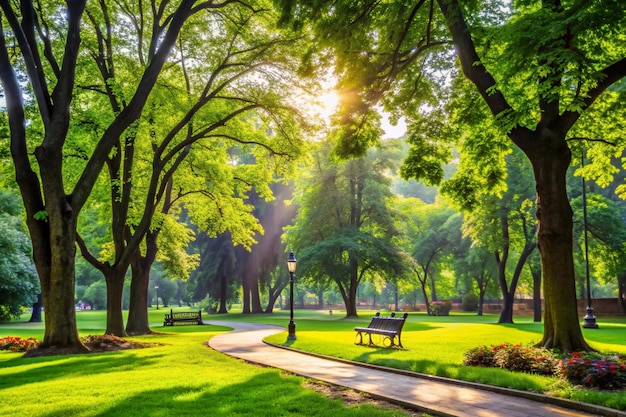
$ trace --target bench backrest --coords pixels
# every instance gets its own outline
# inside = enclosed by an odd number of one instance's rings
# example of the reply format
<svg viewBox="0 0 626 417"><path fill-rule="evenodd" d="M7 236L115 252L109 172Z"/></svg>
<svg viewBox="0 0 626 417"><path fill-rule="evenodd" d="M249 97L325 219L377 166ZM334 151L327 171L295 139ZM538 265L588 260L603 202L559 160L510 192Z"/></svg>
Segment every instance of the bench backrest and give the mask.
<svg viewBox="0 0 626 417"><path fill-rule="evenodd" d="M381 317L379 312L374 316L368 327L374 329L392 331L396 332L400 332L409 313L404 313L403 317L395 317L395 312L392 312L391 317Z"/></svg>
<svg viewBox="0 0 626 417"><path fill-rule="evenodd" d="M174 312L171 308L170 313L171 314L166 314L166 319L178 319L191 318L189 319L196 318L200 318L201 316L201 310L192 312Z"/></svg>

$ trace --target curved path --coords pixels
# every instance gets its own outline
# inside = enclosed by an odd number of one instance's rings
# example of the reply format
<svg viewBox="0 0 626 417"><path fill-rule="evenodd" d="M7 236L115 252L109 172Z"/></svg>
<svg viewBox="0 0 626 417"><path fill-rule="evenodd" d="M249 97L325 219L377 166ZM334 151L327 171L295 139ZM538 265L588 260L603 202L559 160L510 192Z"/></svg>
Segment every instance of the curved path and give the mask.
<svg viewBox="0 0 626 417"><path fill-rule="evenodd" d="M607 408L569 401L556 399L537 394L462 382L419 374L391 370L387 368L359 365L352 362L333 360L270 345L263 342L264 338L273 334L285 331L283 327L254 323L207 321L205 323L231 327L235 330L211 338L208 344L211 348L237 358L250 362L286 370L295 374L358 390L403 406L409 408L441 416L470 417L536 417L591 416L600 415L607 416L626 417L626 413Z"/></svg>

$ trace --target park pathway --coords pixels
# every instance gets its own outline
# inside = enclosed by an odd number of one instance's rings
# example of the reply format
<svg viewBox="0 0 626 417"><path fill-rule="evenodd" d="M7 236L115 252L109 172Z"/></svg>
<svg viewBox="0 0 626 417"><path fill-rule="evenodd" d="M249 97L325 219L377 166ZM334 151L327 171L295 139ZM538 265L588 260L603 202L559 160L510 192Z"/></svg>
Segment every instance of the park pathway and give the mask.
<svg viewBox="0 0 626 417"><path fill-rule="evenodd" d="M360 366L355 364L320 357L270 345L263 342L264 337L286 330L281 327L264 324L216 321L206 323L231 327L235 330L211 338L209 344L211 348L237 358L250 362L286 370L295 374L368 393L374 397L383 399L413 409L440 416L469 417L540 417L605 416L626 417L626 413L603 407L598 407L570 401L557 400L546 396L506 389L487 390L485 386L478 384L464 383L416 374L402 373L385 368Z"/></svg>

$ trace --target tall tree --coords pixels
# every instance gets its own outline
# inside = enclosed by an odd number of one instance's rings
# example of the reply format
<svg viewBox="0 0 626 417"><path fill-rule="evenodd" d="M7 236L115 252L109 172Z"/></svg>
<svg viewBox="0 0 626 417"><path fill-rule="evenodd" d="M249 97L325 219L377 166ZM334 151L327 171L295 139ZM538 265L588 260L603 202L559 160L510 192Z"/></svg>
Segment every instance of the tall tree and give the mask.
<svg viewBox="0 0 626 417"><path fill-rule="evenodd" d="M415 114L429 112L431 120L441 116L436 106L423 106L424 99L432 98L434 91L448 85L455 72L449 65L451 50L442 46L452 44L463 73L474 85L505 136L525 153L533 168L537 194L539 227L538 236L544 279L545 317L544 335L540 345L568 351L590 349L583 337L577 314L572 239L572 212L566 191L565 177L571 161L569 139L617 137L604 125L589 122L625 113L623 92L610 88L626 75L625 11L620 0L572 1L551 0L508 2L493 1L463 2L456 0L397 2L312 2L305 0L281 0L285 20L302 26L312 21L325 44L333 46L342 84L355 92L358 113L353 111L351 119L361 115L367 119L372 105L388 92L386 103L395 116L404 113L409 119L422 120ZM405 163L404 175L441 180L440 157L446 155L443 145L432 137L445 137L432 130L418 132L425 124L409 123L413 148ZM339 149L352 153L362 151L373 138L366 130L348 129ZM490 161L493 156L488 145L484 157ZM345 126L365 126L357 122Z"/></svg>
<svg viewBox="0 0 626 417"><path fill-rule="evenodd" d="M426 311L430 314L430 300L437 301L436 276L440 264L445 262L446 256L452 253L455 247L460 246L462 217L459 213L439 198L435 203L427 205L410 198L400 201L401 210L404 215L403 223L405 223L401 246L410 257L409 263L412 271L419 282L426 307Z"/></svg>
<svg viewBox="0 0 626 417"><path fill-rule="evenodd" d="M37 2L24 0L20 2L2 1L2 34L0 38L0 79L5 97L11 135L11 153L18 183L26 211L26 218L33 246L33 254L41 284L45 309L45 333L40 349L54 347L77 351L86 351L78 336L74 306L75 260L78 216L84 207L103 168L120 143L128 143L153 90L169 61L180 60L172 52L183 27L194 23L194 17L210 15L218 19L230 6L258 10L263 6L255 3L231 2L214 3L195 0L183 0L174 5L166 1L152 4L148 12L136 14L137 19L124 19L121 13L108 15L108 9L114 2L91 3L85 13L85 0L70 0L64 7L53 1ZM83 102L73 103L77 88L77 64L89 51L81 41L91 41L93 33L83 19L85 14L97 32L106 28L98 23L108 18L120 25L114 48L124 39L141 38L134 48L121 47L117 52L125 59L139 60L144 57L134 76L101 85L94 81L94 92L100 88L128 93L119 101L123 106L109 116L102 131L90 136L84 135L82 162L70 177L64 157L66 147L75 137L70 133L73 123L72 105L85 106ZM113 69L109 64L114 57L105 52L106 61L98 63L106 74ZM152 218L148 216L141 219L137 227L147 230ZM128 241L131 247L143 239L143 233L137 233ZM100 47L107 49L107 37L99 36ZM163 148L158 155L165 155L176 148ZM150 27L150 34L140 33L143 27ZM201 37L205 31L189 31ZM33 113L26 113L26 105L33 109ZM114 3L123 9L126 4Z"/></svg>
<svg viewBox="0 0 626 417"><path fill-rule="evenodd" d="M501 194L488 189L476 188L470 198L478 201L474 210L467 216L464 226L465 233L472 238L474 244L490 250L494 255L497 266L497 275L503 301L503 306L498 323L513 323L513 305L518 284L529 257L536 248L536 222L534 216L535 207L532 201L534 191L531 186L532 182L529 178L532 174L521 152L517 151L506 157L506 191ZM464 169L462 175L471 175L472 169ZM515 265L512 272L507 271L512 260ZM459 178L454 179L451 181L459 181Z"/></svg>
<svg viewBox="0 0 626 417"><path fill-rule="evenodd" d="M248 5L232 4L215 15L194 16L193 21L183 29L173 52L179 59L166 68L152 92L143 116L135 127L119 142L107 161L111 187L113 253L111 261L94 263L105 274L108 290L107 333L122 335L121 292L128 264L132 260L133 280L129 318L133 334L147 330L147 289L150 267L155 259L164 216L186 202L191 206L193 199L202 200L193 207L203 205L205 210L191 210L191 221L214 222L214 233L222 233L228 226L236 229L232 236L242 240L238 229L246 229L251 236L256 230L246 206L238 203L255 186L266 199L270 195L267 183L285 172L285 164L295 156L295 147L298 143L293 115L280 100L293 85L294 75L290 68L288 42L275 28L276 17L270 9L253 9ZM102 92L111 104L112 114L124 106L125 88L106 89L107 84L122 85L126 74L118 69L120 61L108 58L116 53L110 49L115 27L109 16L119 14L134 22L136 27L143 28L138 16L148 16L139 4L130 9L106 9L101 18L89 14L97 38L87 45L100 71ZM210 36L198 37L198 26L215 26ZM135 40L137 50L143 51L140 41L149 35L140 30ZM241 157L236 158L235 147L242 148ZM145 251L138 246L145 234ZM108 27L106 31L98 31L99 26ZM206 210L214 204L216 210ZM138 61L149 61L147 56ZM198 216L214 216L209 219Z"/></svg>
<svg viewBox="0 0 626 417"><path fill-rule="evenodd" d="M296 184L296 200L299 205L299 215L293 227L288 228L287 242L298 254L298 275L316 280L332 279L338 286L346 308L346 317L357 317L357 291L360 283L369 277L399 273L401 266L399 249L392 243L392 238L399 233L394 223L394 213L391 202L390 179L384 174L392 167L387 149L373 150L364 157L346 162L335 162L329 158L329 147L323 147L314 153L313 162L306 177L302 176Z"/></svg>

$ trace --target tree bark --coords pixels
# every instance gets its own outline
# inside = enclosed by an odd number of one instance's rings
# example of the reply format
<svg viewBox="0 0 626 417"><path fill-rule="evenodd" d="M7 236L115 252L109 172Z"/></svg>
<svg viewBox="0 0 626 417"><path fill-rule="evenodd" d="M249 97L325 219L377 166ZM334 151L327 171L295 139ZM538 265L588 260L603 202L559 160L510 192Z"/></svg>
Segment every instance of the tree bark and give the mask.
<svg viewBox="0 0 626 417"><path fill-rule="evenodd" d="M539 345L549 348L558 348L565 352L592 350L583 337L578 317L573 252L573 214L566 191L566 175L571 159L571 154L563 136L555 138L553 132L549 131L537 139L546 145L530 150L525 150L533 166L537 190L537 217L539 222L538 243L542 261L542 268L544 279L545 321L543 338Z"/></svg>
<svg viewBox="0 0 626 417"><path fill-rule="evenodd" d="M155 260L158 249L157 242L159 229L148 232L146 236L146 254L142 257L139 247L134 253L131 259L131 268L132 274L130 292L130 299L128 319L126 327L126 332L130 335L143 335L153 333L150 327L148 317L148 300L150 276L150 270Z"/></svg>
<svg viewBox="0 0 626 417"><path fill-rule="evenodd" d="M122 312L122 300L125 278L127 269L111 268L105 277L107 289L107 317L105 334L108 334L122 337L127 336L124 326L124 322Z"/></svg>

